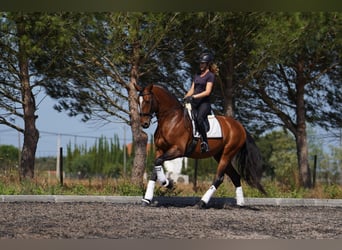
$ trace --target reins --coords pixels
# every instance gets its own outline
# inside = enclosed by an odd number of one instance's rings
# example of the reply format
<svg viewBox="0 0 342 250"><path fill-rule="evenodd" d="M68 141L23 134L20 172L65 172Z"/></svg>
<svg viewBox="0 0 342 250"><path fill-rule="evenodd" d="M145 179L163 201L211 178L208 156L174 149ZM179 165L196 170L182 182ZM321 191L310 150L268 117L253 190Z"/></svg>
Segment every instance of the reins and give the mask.
<svg viewBox="0 0 342 250"><path fill-rule="evenodd" d="M171 109L169 109L163 112L152 112L152 109L153 105L151 105L149 113L139 112L140 116L147 116L151 118L151 120L154 116L154 114L157 118L157 120L164 116L168 115L170 113L174 112L174 111L179 109L183 110L184 109L182 105L180 104L175 107ZM159 103L157 99L156 99L154 94L152 93L154 92L151 92L147 93L139 93L139 97L144 97L142 96L150 95L152 96L152 100L154 100L158 103L156 104L159 105Z"/></svg>
<svg viewBox="0 0 342 250"><path fill-rule="evenodd" d="M154 112L151 112L152 108L152 105L151 105L149 113L139 112L139 115L142 116L147 116L151 118L152 120ZM140 107L142 102L142 100L140 98L143 98L141 97L148 95L152 95L153 97L153 93L152 92L150 93L145 93L145 94L141 92L139 93L139 105L140 109L142 108Z"/></svg>

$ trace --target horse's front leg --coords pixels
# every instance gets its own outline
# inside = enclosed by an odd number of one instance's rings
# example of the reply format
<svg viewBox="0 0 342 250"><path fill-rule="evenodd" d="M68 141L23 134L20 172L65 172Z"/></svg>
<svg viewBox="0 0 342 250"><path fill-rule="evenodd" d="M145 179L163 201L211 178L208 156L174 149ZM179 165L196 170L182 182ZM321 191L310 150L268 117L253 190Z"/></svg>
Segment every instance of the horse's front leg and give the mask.
<svg viewBox="0 0 342 250"><path fill-rule="evenodd" d="M157 180L157 176L155 170L156 169L154 169L149 181L148 182L144 197L143 197L142 201L142 205L147 205L151 204L153 197L154 190L156 181Z"/></svg>
<svg viewBox="0 0 342 250"><path fill-rule="evenodd" d="M170 189L173 187L173 181L166 178L162 165L165 160L165 156L161 156L156 159L154 164L155 164L152 174L149 181L147 185L147 188L144 196L142 200L142 205L147 205L151 204L153 198L154 190L156 182L157 181L163 186Z"/></svg>

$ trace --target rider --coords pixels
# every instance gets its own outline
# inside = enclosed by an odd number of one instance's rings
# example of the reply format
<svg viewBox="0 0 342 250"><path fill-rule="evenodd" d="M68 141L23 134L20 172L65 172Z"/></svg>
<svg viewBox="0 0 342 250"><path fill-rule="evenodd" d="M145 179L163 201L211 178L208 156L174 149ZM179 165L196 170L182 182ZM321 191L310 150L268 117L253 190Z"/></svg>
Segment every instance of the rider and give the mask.
<svg viewBox="0 0 342 250"><path fill-rule="evenodd" d="M205 52L200 55L200 72L194 76L194 78L191 87L185 96L184 99L192 104L192 109L194 110L197 124L198 131L200 134L202 139L201 148L201 152L208 152L209 150L205 126L206 117L210 114L211 110L210 99L210 95L212 91L215 78L215 74L217 70L216 66L213 62L213 57L211 53Z"/></svg>

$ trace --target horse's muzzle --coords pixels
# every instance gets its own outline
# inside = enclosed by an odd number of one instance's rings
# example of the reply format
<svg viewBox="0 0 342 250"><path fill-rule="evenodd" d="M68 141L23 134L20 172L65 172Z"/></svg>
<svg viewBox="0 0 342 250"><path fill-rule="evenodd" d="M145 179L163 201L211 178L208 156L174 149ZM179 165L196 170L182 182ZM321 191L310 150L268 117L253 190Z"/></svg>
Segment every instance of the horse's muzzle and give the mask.
<svg viewBox="0 0 342 250"><path fill-rule="evenodd" d="M146 129L150 126L150 122L146 122L148 121L144 122L140 125L144 128L145 129Z"/></svg>

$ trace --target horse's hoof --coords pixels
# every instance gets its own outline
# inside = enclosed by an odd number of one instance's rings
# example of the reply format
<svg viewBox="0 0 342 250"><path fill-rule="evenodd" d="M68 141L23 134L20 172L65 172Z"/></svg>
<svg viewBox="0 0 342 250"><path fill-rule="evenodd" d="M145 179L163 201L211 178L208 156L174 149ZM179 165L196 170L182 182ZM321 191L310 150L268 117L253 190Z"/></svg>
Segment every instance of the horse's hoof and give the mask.
<svg viewBox="0 0 342 250"><path fill-rule="evenodd" d="M241 208L245 206L245 204L243 203L238 203L236 204L238 207L242 207Z"/></svg>
<svg viewBox="0 0 342 250"><path fill-rule="evenodd" d="M141 205L143 206L147 206L151 205L151 201L148 199L144 199L144 197L141 201Z"/></svg>
<svg viewBox="0 0 342 250"><path fill-rule="evenodd" d="M169 182L167 186L166 187L167 189L172 190L174 187L174 181L171 179L169 179Z"/></svg>
<svg viewBox="0 0 342 250"><path fill-rule="evenodd" d="M168 178L163 184L162 182L162 186L170 190L174 189L174 181L173 180Z"/></svg>
<svg viewBox="0 0 342 250"><path fill-rule="evenodd" d="M206 209L207 208L207 204L202 200L201 200L197 203L197 207L200 209Z"/></svg>

